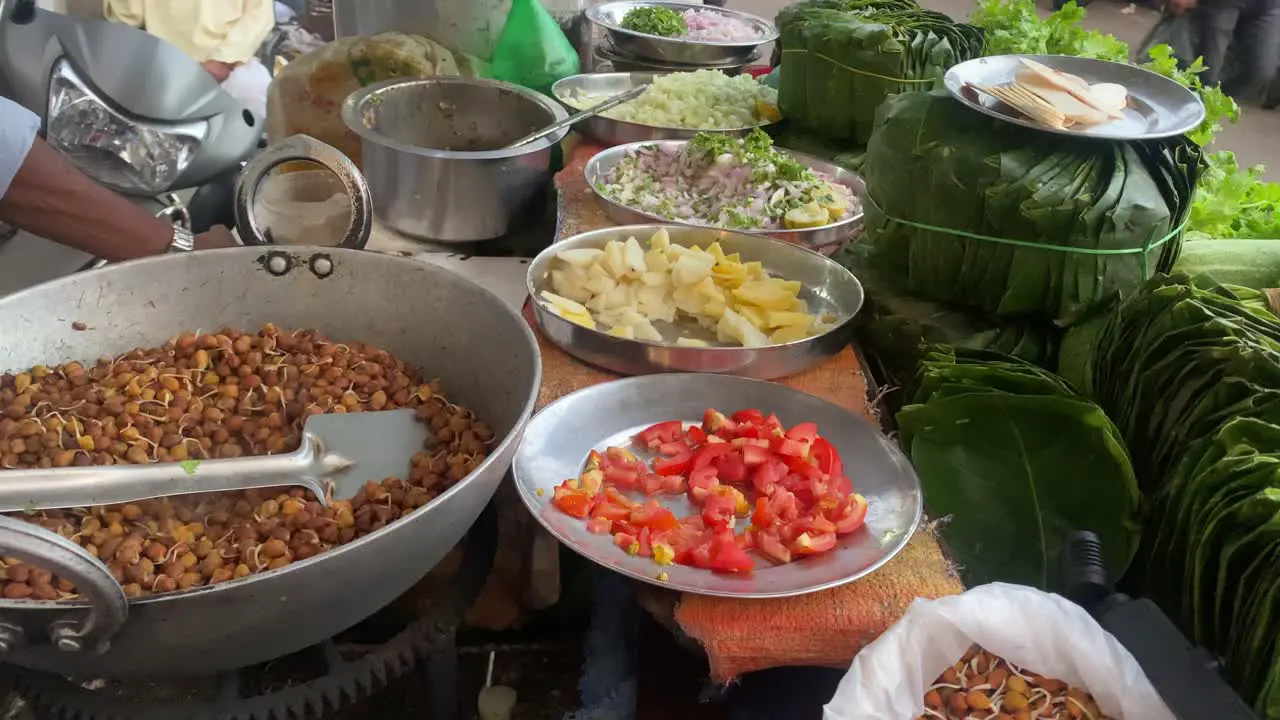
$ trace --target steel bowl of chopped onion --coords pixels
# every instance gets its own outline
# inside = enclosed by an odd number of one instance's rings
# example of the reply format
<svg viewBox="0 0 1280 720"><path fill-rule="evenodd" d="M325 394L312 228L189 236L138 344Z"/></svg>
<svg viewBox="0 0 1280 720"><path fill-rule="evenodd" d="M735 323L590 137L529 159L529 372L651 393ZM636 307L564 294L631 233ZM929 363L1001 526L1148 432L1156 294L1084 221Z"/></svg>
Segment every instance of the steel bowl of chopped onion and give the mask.
<svg viewBox="0 0 1280 720"><path fill-rule="evenodd" d="M610 218L620 224L663 222L714 228L767 236L814 249L827 248L850 239L861 224L863 183L858 175L838 165L794 151L776 148L762 131L752 130L744 139L700 132L694 139L631 143L603 150L586 163L585 178Z"/></svg>

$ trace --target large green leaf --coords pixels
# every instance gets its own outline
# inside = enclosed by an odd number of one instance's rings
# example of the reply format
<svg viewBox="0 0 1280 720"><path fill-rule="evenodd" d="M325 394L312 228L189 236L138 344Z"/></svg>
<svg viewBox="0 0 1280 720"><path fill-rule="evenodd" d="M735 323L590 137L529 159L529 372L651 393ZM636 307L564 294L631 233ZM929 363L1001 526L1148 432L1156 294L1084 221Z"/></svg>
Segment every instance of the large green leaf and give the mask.
<svg viewBox="0 0 1280 720"><path fill-rule="evenodd" d="M1060 555L1066 537L1075 530L1096 532L1105 546L1109 572L1119 577L1137 550L1139 497L1136 480L1117 431L1097 406L1080 398L1063 395L1016 395L994 390L932 398L904 409L896 416L932 515L948 518L942 527L943 538L969 584L1004 581L1058 589Z"/></svg>

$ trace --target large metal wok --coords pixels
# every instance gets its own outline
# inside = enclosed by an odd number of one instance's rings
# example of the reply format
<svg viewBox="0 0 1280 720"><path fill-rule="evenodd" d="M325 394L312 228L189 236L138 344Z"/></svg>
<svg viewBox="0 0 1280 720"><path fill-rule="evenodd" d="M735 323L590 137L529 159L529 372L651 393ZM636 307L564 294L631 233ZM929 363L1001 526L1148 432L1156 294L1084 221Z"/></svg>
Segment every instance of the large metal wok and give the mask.
<svg viewBox="0 0 1280 720"><path fill-rule="evenodd" d="M317 328L331 337L377 344L441 380L453 400L468 407L493 426L500 441L473 474L422 509L360 540L282 569L188 592L126 600L104 566L69 541L19 520L0 516L0 556L16 556L74 581L88 601L52 603L0 600L0 661L77 676L168 675L207 673L261 662L316 643L364 619L413 585L457 543L490 499L511 462L518 433L532 411L540 380L540 359L530 327L493 293L437 266L396 257L346 249L246 247L152 258L68 277L0 299L0 371L117 354L138 346L154 346L184 331L228 325L252 329L271 321L283 327Z"/></svg>

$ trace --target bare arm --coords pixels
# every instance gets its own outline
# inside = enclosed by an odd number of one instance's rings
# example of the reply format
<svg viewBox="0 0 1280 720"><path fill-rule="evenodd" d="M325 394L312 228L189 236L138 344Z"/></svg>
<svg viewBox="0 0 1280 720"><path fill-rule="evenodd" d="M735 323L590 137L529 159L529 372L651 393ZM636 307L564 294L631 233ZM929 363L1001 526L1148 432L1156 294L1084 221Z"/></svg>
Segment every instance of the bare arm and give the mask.
<svg viewBox="0 0 1280 720"><path fill-rule="evenodd" d="M124 197L100 185L82 173L63 156L42 140L37 137L0 203L0 220L37 235L112 261L124 260L165 253L173 239L172 225L166 221L153 217Z"/></svg>

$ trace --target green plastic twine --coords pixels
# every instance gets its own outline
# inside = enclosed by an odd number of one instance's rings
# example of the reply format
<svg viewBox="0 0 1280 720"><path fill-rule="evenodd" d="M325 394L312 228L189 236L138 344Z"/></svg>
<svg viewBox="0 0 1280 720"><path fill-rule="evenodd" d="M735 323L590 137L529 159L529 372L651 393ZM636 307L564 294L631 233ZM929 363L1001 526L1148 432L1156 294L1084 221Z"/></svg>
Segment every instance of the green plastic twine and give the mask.
<svg viewBox="0 0 1280 720"><path fill-rule="evenodd" d="M800 54L811 55L826 61L851 73L867 76L891 82L908 84L923 83L934 83L936 78L920 79L913 79L895 78L866 71L851 67L823 54L801 49L795 49L785 50L781 51L783 56L790 54Z"/></svg>
<svg viewBox="0 0 1280 720"><path fill-rule="evenodd" d="M1142 248L1109 249L1087 248L1046 244L1029 241L987 236L898 218L886 213L867 192L863 196L866 201L888 220L918 229L982 241L1021 247L1071 253L1100 256L1142 253L1142 275L1145 280L1151 276L1149 261L1147 254L1152 250L1160 247L1180 234L1189 220L1190 216L1160 239L1154 241L1155 233Z"/></svg>

